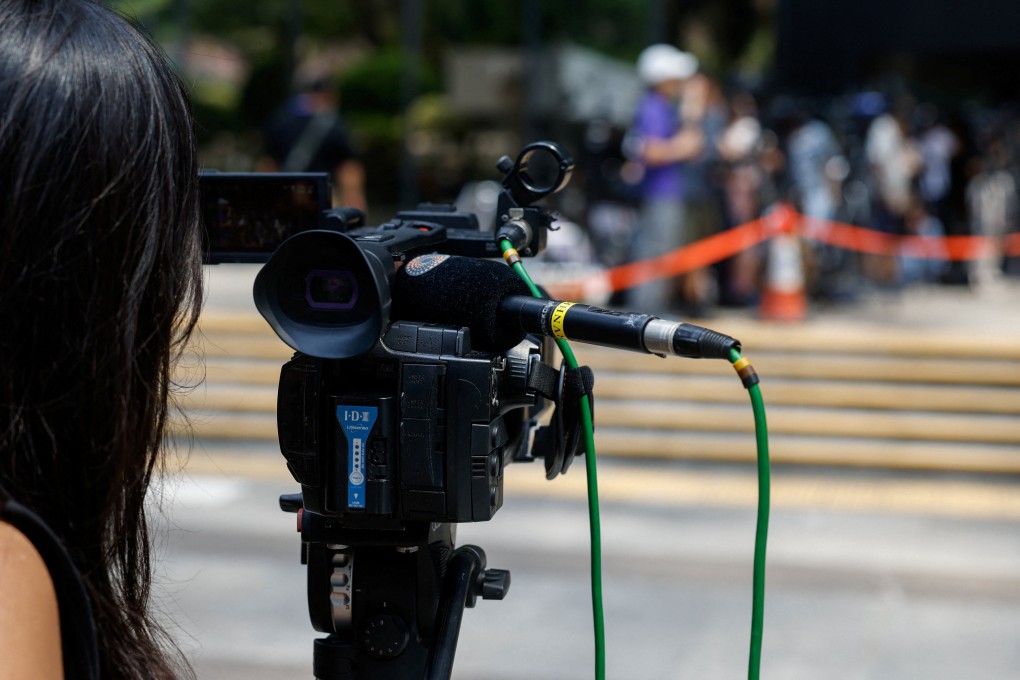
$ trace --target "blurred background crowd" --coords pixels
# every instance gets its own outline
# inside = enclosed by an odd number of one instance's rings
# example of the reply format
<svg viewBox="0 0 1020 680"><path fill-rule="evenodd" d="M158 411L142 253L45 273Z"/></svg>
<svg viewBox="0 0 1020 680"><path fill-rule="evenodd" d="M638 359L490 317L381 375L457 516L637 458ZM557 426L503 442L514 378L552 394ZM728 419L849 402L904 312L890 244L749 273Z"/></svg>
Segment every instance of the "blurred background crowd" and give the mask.
<svg viewBox="0 0 1020 680"><path fill-rule="evenodd" d="M109 3L134 16L167 45L192 84L206 167L227 170L315 169L336 173L337 201L366 209L373 225L420 201L451 202L485 216L491 208L496 159L536 139L553 139L570 149L579 163L574 182L554 200L564 228L551 243L549 259L609 267L633 260L644 167L632 143L635 112L645 87L634 65L643 48L652 43L675 45L696 58L698 69L684 81L679 104L685 128L698 134L698 153L684 163L685 243L744 224L784 204L810 218L802 246L808 294L819 301L846 302L877 289L892 290L917 282L983 287L1020 272L1016 248L1001 245L1020 225L1020 68L1019 7L1000 0L910 2L775 0L701 0L682 4L656 0L586 0L580 3L500 2L485 0L373 0L351 4L317 0L115 0ZM760 290L767 250L762 245L677 281L674 307L701 314L721 305L753 306ZM955 261L939 239L910 241L901 252L882 255L827 245L828 220L894 235L994 237L978 257Z"/></svg>
<svg viewBox="0 0 1020 680"><path fill-rule="evenodd" d="M977 106L952 111L922 99L904 83L893 83L888 90L866 90L833 96L807 97L782 94L763 98L746 89L729 88L700 72L685 83L687 102L699 96L708 101L700 121L685 122L685 127L699 126L704 139L702 152L684 167L689 233L698 238L750 222L785 202L810 219L803 225L808 294L821 301L844 302L873 289L893 290L915 282L993 286L1003 276L1020 274L1015 248L1003 250L1004 237L1017 232L1020 218L1017 184L1020 171L1020 111L1010 104ZM640 165L627 156L626 132L593 124L586 133L584 149L585 161L598 168L588 180L597 185L588 191L586 220L599 261L610 266L627 261L631 246ZM716 265L708 299L691 302L730 305L753 305L766 253L762 247ZM861 226L887 235L935 237L904 244L897 257L826 245L831 222ZM938 238L946 236L990 236L986 250L973 260L952 260L946 244Z"/></svg>

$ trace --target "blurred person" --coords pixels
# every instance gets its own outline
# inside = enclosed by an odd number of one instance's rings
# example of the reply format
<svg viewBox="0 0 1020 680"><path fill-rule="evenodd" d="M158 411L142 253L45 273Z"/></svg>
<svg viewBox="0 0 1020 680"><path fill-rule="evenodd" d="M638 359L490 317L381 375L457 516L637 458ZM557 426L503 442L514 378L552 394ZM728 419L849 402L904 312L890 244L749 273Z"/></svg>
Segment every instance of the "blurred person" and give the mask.
<svg viewBox="0 0 1020 680"><path fill-rule="evenodd" d="M786 140L789 179L798 206L803 214L814 219L807 227L809 236L814 231L825 231L825 222L833 217L835 206L835 198L825 174L825 166L832 159L843 155L840 145L831 127L824 121L812 115L803 107L795 113L795 122Z"/></svg>
<svg viewBox="0 0 1020 680"><path fill-rule="evenodd" d="M832 298L836 280L845 263L842 250L825 243L837 210L839 197L830 173L839 174L840 159L845 160L841 146L831 126L820 118L811 114L805 104L801 104L794 113L792 127L786 141L790 187L795 197L795 202L805 217L804 226L809 291L815 297L825 299Z"/></svg>
<svg viewBox="0 0 1020 680"><path fill-rule="evenodd" d="M928 214L945 224L951 220L952 166L953 159L961 152L961 143L954 132L942 121L938 110L933 104L926 104L918 107L917 117L920 133L918 142L922 165L918 180L919 195Z"/></svg>
<svg viewBox="0 0 1020 680"><path fill-rule="evenodd" d="M686 208L686 242L690 243L717 233L723 229L725 209L723 163L719 147L728 122L729 108L718 84L704 72L697 72L689 78L684 88L681 110L682 123L685 127L700 129L703 140L702 151L684 164L684 201ZM702 317L710 313L711 306L718 302L719 292L714 269L706 266L695 269L679 277L680 308L689 316Z"/></svg>
<svg viewBox="0 0 1020 680"><path fill-rule="evenodd" d="M725 211L727 226L734 227L749 223L762 214L762 190L764 175L761 158L764 142L764 131L758 116L757 102L749 92L735 92L730 99L730 118L718 142L719 155L727 167L724 179ZM750 248L721 263L720 304L745 307L756 303L762 256L759 248Z"/></svg>
<svg viewBox="0 0 1020 680"><path fill-rule="evenodd" d="M0 676L8 679L95 678L168 678L191 674L186 663L150 610L151 544L144 505L150 480L163 466L162 451L170 413L174 364L198 318L202 284L195 133L187 90L157 46L121 16L89 0L0 0L0 295Z"/></svg>
<svg viewBox="0 0 1020 680"><path fill-rule="evenodd" d="M910 97L901 97L889 111L876 117L868 128L865 141L865 153L874 189L873 194L875 202L871 225L880 232L895 235L904 235L906 216L919 174L923 166L923 158L917 141L914 137L911 122L914 104ZM897 258L890 255L880 255L867 257L867 267L870 275L882 285L898 285Z"/></svg>
<svg viewBox="0 0 1020 680"><path fill-rule="evenodd" d="M685 209L684 165L701 154L704 147L704 137L700 128L682 123L679 106L685 83L697 71L698 63L695 57L670 45L657 44L646 48L637 59L637 72L647 90L638 104L633 123L625 143L628 155L638 163L643 171L640 183L640 204L638 222L631 248L631 259L639 261L657 257L676 250L686 242L687 217ZM671 311L673 281L661 277L631 289L628 304L646 313L667 314Z"/></svg>
<svg viewBox="0 0 1020 680"><path fill-rule="evenodd" d="M905 283L932 283L940 280L945 271L948 255L944 239L946 234L944 225L937 217L929 212L924 199L918 192L912 197L905 219L906 236L911 237L904 241L900 255L902 276Z"/></svg>
<svg viewBox="0 0 1020 680"><path fill-rule="evenodd" d="M763 130L758 114L757 104L753 95L747 92L735 92L730 99L730 115L718 143L718 149L721 157L730 164L758 167L757 156L762 142ZM747 221L755 216L759 211L753 196L744 196L740 201L741 207L732 209L740 215L740 221Z"/></svg>
<svg viewBox="0 0 1020 680"><path fill-rule="evenodd" d="M262 171L304 172L324 172L329 174L333 185L335 205L353 207L367 212L364 167L353 146L339 111L339 96L326 77L320 76L310 79L301 91L291 97L273 113L265 128L265 146L269 157L259 165Z"/></svg>
<svg viewBox="0 0 1020 680"><path fill-rule="evenodd" d="M872 202L866 180L856 177L851 163L847 157L841 155L832 157L825 165L824 174L834 200L833 221L838 223L852 225L867 225L871 223L871 208ZM832 247L828 251L835 260L833 267L826 278L825 297L829 302L840 302L854 300L860 292L862 280L861 254L857 251L849 248Z"/></svg>
<svg viewBox="0 0 1020 680"><path fill-rule="evenodd" d="M1001 276L1003 264L1002 238L1016 229L1020 215L1020 201L1016 180L1009 169L1012 159L1009 148L1002 136L995 136L989 142L987 151L980 163L980 171L967 184L966 195L969 220L973 235L986 237L986 244L979 257L970 263L970 283L979 287L988 287L997 283Z"/></svg>
<svg viewBox="0 0 1020 680"><path fill-rule="evenodd" d="M628 167L622 152L623 131L604 120L595 119L586 126L579 165L585 188L587 212L582 221L590 232L598 262L607 267L613 267L624 263L627 259L636 221L636 210L634 198L634 186L627 182L626 175ZM625 304L621 298L618 304Z"/></svg>

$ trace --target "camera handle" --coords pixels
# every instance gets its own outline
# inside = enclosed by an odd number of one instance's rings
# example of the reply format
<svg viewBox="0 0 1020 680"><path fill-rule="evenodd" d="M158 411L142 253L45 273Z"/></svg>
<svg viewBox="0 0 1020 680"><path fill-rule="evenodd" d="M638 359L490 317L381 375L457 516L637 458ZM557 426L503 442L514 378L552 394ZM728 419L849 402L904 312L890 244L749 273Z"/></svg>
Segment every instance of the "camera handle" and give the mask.
<svg viewBox="0 0 1020 680"><path fill-rule="evenodd" d="M467 545L454 549L454 525L433 523L419 540L409 541L403 532L381 531L342 531L337 540L356 539L357 545L304 541L302 560L307 566L309 615L316 630L330 634L314 641L313 668L317 680L364 680L420 678L427 680L450 680L464 609L475 605L478 598L502 600L510 586L510 571L486 568L486 555L480 547ZM288 511L299 511L301 494L281 496L281 507Z"/></svg>

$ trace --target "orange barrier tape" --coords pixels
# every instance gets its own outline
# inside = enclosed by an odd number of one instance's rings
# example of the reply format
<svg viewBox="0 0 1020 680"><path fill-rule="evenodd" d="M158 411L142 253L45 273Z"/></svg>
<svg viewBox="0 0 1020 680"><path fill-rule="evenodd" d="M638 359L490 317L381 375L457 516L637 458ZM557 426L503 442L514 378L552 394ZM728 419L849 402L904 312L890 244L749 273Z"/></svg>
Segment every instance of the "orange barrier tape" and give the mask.
<svg viewBox="0 0 1020 680"><path fill-rule="evenodd" d="M804 216L786 204L778 204L760 218L692 243L658 257L618 266L598 275L598 281L578 280L549 286L558 298L581 297L588 291L612 292L626 289L661 278L672 277L705 267L745 251L781 233L793 233L808 239L853 251L879 255L894 255L941 260L966 261L978 259L999 252L1006 256L1020 256L1020 233L1011 233L999 239L981 236L958 236L936 237L894 235L854 225ZM996 239L1000 242L1001 251L996 247Z"/></svg>
<svg viewBox="0 0 1020 680"><path fill-rule="evenodd" d="M710 236L658 257L619 266L606 272L609 284L613 291L640 285L661 278L676 276L727 258L753 247L765 239L764 220L760 219L723 232Z"/></svg>
<svg viewBox="0 0 1020 680"><path fill-rule="evenodd" d="M991 237L973 236L950 236L946 237L924 236L901 236L876 231L872 229L836 222L803 218L803 222L817 228L800 229L799 233L812 239L849 250L880 255L903 255L922 258L959 261L979 259L992 252L993 243ZM1012 233L1011 237L1020 236Z"/></svg>

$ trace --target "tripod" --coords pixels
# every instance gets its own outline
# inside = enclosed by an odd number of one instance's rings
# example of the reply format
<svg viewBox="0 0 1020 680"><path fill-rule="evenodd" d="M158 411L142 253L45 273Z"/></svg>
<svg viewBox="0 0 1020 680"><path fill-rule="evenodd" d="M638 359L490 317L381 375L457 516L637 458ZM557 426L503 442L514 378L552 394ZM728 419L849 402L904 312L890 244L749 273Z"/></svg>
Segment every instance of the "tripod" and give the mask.
<svg viewBox="0 0 1020 680"><path fill-rule="evenodd" d="M428 680L450 679L464 608L473 606L479 596L485 599L503 599L510 585L509 571L486 568L486 555L480 547L468 545L455 549L455 525L447 523L417 523L398 531L352 529L333 525L323 517L301 510L300 495L281 496L281 508L299 513L303 541L302 562L307 565L309 614L314 629L329 634L314 641L313 674L319 680L375 680L421 678Z"/></svg>

